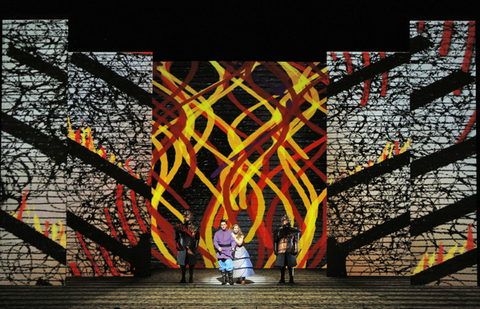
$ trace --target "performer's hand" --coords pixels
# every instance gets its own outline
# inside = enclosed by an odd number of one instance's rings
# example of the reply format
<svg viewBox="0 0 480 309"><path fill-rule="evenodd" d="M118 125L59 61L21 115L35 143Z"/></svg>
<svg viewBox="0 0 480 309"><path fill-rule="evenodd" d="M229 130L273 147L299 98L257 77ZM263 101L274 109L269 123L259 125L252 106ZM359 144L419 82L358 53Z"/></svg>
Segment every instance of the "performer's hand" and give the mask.
<svg viewBox="0 0 480 309"><path fill-rule="evenodd" d="M221 247L218 247L217 250L221 252L222 251Z"/></svg>

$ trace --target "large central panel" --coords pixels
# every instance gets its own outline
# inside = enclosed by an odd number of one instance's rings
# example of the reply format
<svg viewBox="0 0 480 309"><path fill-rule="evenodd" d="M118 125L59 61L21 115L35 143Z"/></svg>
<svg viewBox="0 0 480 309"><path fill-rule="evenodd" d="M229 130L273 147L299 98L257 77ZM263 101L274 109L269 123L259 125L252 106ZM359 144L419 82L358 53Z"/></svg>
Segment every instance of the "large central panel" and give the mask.
<svg viewBox="0 0 480 309"><path fill-rule="evenodd" d="M325 105L326 69L318 63L286 62L158 62L154 63L153 159L152 186L152 235L158 250L154 249L154 256L167 267L176 267L175 258L177 254L174 242L174 226L183 221L182 210L192 210L194 224L200 226L201 239L197 267L218 267L213 244L213 235L222 218L228 219L229 226L238 223L246 235L245 242L255 267L272 267L275 260L273 251L272 230L280 225L280 218L286 214L293 218L294 225L302 229L301 250L297 258L300 267L321 267L326 249L326 189L325 164L326 134L325 129L326 109Z"/></svg>

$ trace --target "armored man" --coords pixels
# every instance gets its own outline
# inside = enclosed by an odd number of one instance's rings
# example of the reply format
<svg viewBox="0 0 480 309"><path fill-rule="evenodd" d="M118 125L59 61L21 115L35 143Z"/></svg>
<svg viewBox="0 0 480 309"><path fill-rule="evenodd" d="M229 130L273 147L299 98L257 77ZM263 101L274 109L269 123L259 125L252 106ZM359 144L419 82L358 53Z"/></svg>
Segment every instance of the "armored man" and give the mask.
<svg viewBox="0 0 480 309"><path fill-rule="evenodd" d="M289 273L289 283L294 283L293 274L293 268L297 265L296 256L298 253L298 243L300 238L301 230L292 226L290 218L286 215L282 217L282 223L281 227L277 229L273 232L274 240L274 249L276 256L275 267L280 268L281 276L279 283L285 283L285 268L288 267Z"/></svg>
<svg viewBox="0 0 480 309"><path fill-rule="evenodd" d="M193 274L194 268L197 262L196 257L196 253L199 241L199 228L195 226L191 223L192 217L192 213L189 211L185 211L183 214L184 220L183 224L178 224L175 228L175 240L178 253L177 258L177 265L179 265L181 269L182 274L181 283L185 283L186 266L189 265L189 283L193 282Z"/></svg>
<svg viewBox="0 0 480 309"><path fill-rule="evenodd" d="M236 246L236 243L231 231L227 228L227 223L225 219L222 219L220 225L221 229L215 233L213 242L217 253L216 254L217 260L218 258L219 269L222 275L222 285L225 285L227 282L227 272L228 274L228 280L230 285L234 285L233 278L233 264L232 260L234 251Z"/></svg>

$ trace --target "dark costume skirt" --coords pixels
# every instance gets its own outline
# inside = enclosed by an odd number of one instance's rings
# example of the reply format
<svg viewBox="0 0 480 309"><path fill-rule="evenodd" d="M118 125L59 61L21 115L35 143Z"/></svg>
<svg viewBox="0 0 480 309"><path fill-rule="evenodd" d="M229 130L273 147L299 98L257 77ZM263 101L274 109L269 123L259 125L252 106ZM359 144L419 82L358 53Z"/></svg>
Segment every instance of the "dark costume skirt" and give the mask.
<svg viewBox="0 0 480 309"><path fill-rule="evenodd" d="M296 256L293 255L285 252L286 253L279 253L276 258L276 260L274 266L277 267L282 267L286 266L293 267L297 265Z"/></svg>
<svg viewBox="0 0 480 309"><path fill-rule="evenodd" d="M186 250L181 250L183 251L178 251L177 258L177 265L183 266L187 265L191 266L195 266L197 261L196 260L196 256L191 254L188 254Z"/></svg>

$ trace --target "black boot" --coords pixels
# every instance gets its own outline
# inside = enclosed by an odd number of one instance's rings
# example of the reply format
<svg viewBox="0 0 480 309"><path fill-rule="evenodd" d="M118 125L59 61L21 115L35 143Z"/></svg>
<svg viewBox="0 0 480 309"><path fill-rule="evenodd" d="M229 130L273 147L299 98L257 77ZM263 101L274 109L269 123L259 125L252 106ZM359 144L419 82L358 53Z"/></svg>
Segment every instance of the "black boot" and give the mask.
<svg viewBox="0 0 480 309"><path fill-rule="evenodd" d="M226 271L224 270L221 271L222 277L222 285L225 285L227 283L226 280Z"/></svg>
<svg viewBox="0 0 480 309"><path fill-rule="evenodd" d="M281 267L283 268L280 268L281 276L279 283L285 283L285 267Z"/></svg>
<svg viewBox="0 0 480 309"><path fill-rule="evenodd" d="M228 273L229 279L229 283L230 285L234 285L233 276L233 271L229 271Z"/></svg>
<svg viewBox="0 0 480 309"><path fill-rule="evenodd" d="M289 283L294 283L293 274L293 269L292 267L288 267L289 273Z"/></svg>
<svg viewBox="0 0 480 309"><path fill-rule="evenodd" d="M189 266L189 283L193 283L193 278L194 266Z"/></svg>
<svg viewBox="0 0 480 309"><path fill-rule="evenodd" d="M185 277L186 269L186 265L182 265L181 268L181 275L182 275L180 283L185 283L186 281Z"/></svg>

